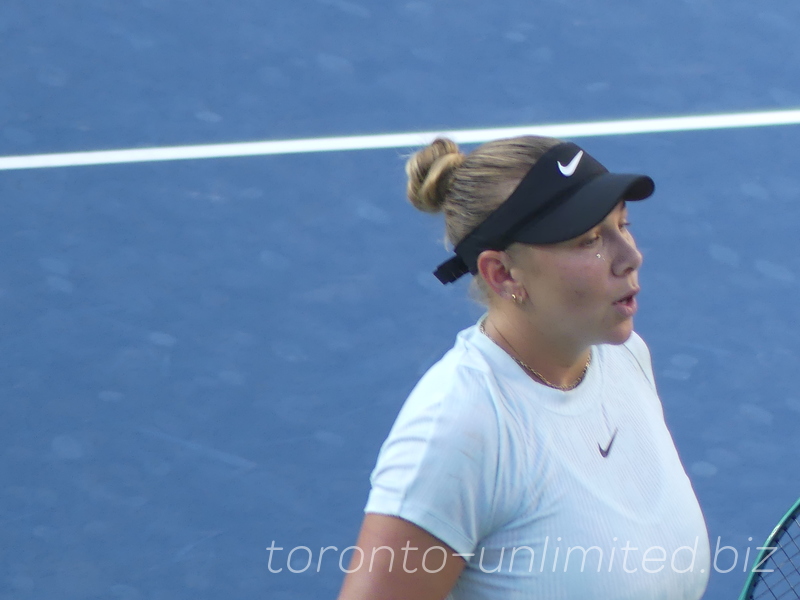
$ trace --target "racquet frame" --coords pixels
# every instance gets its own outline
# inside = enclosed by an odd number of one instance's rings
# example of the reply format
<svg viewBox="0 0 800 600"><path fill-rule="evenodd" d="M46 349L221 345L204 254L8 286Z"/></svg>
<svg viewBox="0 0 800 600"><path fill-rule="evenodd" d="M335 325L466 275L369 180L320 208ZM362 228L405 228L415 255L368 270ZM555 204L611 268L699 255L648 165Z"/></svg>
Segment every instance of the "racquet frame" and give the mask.
<svg viewBox="0 0 800 600"><path fill-rule="evenodd" d="M762 573L760 571L764 564L778 548L775 544L784 532L800 515L800 498L795 503L782 518L773 530L760 550L751 569L741 594L738 600L751 600L753 591L761 578ZM800 590L797 590L797 598L800 598ZM796 567L800 570L800 565Z"/></svg>

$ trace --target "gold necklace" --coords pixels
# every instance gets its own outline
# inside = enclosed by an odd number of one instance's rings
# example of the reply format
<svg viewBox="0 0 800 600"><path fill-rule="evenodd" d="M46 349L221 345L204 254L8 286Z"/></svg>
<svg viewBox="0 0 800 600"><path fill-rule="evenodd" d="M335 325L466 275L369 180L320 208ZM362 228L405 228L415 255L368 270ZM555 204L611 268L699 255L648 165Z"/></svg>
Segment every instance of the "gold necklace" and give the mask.
<svg viewBox="0 0 800 600"><path fill-rule="evenodd" d="M592 355L590 351L589 356L582 372L576 381L572 385L566 386L561 386L551 383L542 375L537 371L515 356L511 354L508 355L521 367L533 375L543 383L549 387L563 391L569 391L577 387L583 380L588 370L591 360ZM485 321L481 321L479 330L491 340L494 341L492 337L486 332L484 322ZM498 332L509 347L513 348L501 333Z"/></svg>

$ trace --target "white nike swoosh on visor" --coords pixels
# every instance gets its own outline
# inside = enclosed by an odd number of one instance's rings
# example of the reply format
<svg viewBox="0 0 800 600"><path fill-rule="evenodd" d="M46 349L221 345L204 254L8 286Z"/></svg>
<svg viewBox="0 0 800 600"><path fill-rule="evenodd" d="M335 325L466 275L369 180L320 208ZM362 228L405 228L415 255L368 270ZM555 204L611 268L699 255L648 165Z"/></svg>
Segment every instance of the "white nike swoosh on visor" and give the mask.
<svg viewBox="0 0 800 600"><path fill-rule="evenodd" d="M581 149L575 156L567 165L562 165L560 161L558 161L558 166L560 171L564 176L568 177L574 174L582 157L584 153Z"/></svg>

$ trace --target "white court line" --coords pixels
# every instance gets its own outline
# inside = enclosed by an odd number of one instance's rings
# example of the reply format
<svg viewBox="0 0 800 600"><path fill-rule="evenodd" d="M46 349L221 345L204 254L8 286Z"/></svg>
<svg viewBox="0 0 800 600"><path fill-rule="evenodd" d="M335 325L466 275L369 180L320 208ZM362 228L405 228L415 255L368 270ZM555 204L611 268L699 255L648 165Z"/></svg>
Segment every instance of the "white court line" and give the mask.
<svg viewBox="0 0 800 600"><path fill-rule="evenodd" d="M688 131L800 124L800 109L787 110L639 119L495 128L318 138L200 145L108 150L0 157L0 170L9 170L182 160L306 153L336 151L417 147L426 145L438 135L444 135L461 144L478 143L500 138L533 134L567 139L598 136Z"/></svg>

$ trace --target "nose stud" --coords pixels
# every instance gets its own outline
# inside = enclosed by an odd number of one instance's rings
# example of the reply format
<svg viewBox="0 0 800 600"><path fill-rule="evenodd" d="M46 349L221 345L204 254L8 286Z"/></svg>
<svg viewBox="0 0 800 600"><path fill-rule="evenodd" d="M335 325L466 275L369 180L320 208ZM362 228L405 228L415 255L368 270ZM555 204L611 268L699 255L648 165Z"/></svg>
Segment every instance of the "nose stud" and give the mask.
<svg viewBox="0 0 800 600"><path fill-rule="evenodd" d="M597 255L596 253L596 257L599 259L605 260L599 252Z"/></svg>

